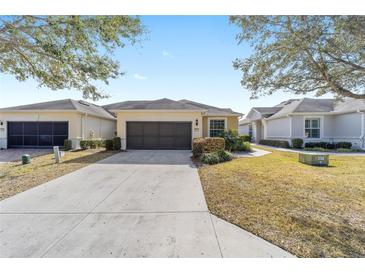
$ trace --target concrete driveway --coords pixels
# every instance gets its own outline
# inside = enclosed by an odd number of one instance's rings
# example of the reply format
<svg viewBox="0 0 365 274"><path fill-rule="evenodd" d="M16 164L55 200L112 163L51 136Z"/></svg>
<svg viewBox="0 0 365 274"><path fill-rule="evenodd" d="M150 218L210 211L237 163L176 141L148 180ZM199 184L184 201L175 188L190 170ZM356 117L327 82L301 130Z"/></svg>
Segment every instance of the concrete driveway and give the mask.
<svg viewBox="0 0 365 274"><path fill-rule="evenodd" d="M197 170L190 162L190 151L131 151L117 154L111 157L4 200L0 202L0 257L7 257L291 257L289 253L249 233L210 214L205 201Z"/></svg>

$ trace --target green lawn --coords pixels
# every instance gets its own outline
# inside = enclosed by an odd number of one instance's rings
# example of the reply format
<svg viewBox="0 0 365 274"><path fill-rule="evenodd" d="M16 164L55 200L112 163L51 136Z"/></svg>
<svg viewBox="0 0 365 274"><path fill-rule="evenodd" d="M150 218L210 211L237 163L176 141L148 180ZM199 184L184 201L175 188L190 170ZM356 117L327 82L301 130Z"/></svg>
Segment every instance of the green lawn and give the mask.
<svg viewBox="0 0 365 274"><path fill-rule="evenodd" d="M200 167L199 172L210 211L214 214L251 232L275 244L300 257L365 257L365 157L330 156L330 167L314 167L298 163L298 153L273 151L272 153L261 157L236 159L230 162L211 166Z"/></svg>

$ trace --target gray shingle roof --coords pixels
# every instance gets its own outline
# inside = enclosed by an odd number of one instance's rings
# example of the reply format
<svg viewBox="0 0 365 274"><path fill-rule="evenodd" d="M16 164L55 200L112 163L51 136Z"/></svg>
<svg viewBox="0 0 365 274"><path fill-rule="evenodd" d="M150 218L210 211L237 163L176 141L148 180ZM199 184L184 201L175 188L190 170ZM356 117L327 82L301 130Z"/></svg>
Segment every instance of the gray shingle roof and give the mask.
<svg viewBox="0 0 365 274"><path fill-rule="evenodd" d="M206 110L206 114L209 115L220 115L218 114L224 115L231 114L240 116L243 114L241 113L236 112L229 108L220 108L204 104L188 100L184 99L178 101L187 104L189 104L194 106L199 107Z"/></svg>
<svg viewBox="0 0 365 274"><path fill-rule="evenodd" d="M199 107L197 107L192 105L188 105L178 101L171 100L171 99L164 98L162 99L154 100L132 101L127 101L106 105L102 106L109 110L199 110L197 111L203 110Z"/></svg>
<svg viewBox="0 0 365 274"><path fill-rule="evenodd" d="M0 109L0 111L32 111L47 110L58 111L56 110L65 111L77 111L83 113L85 113L99 117L109 119L115 119L115 117L109 112L101 107L91 103L80 100L79 101L70 99L51 101L33 104L23 105L12 107L4 108Z"/></svg>
<svg viewBox="0 0 365 274"><path fill-rule="evenodd" d="M219 108L191 101L185 99L177 101L165 98L157 100L127 101L102 106L110 111L115 110L193 110L205 112L208 116L213 114L218 115L241 115L241 113L234 112L230 109L226 108Z"/></svg>
<svg viewBox="0 0 365 274"><path fill-rule="evenodd" d="M365 100L357 99L346 99L343 101L337 101L333 99L320 99L305 98L301 99L292 99L282 102L274 107L272 108L252 108L263 114L270 109L275 110L275 108L280 109L270 116L270 119L275 118L284 117L291 113L331 113L336 114L334 113L348 112L360 110L365 110Z"/></svg>
<svg viewBox="0 0 365 274"><path fill-rule="evenodd" d="M273 114L277 112L283 108L281 107L256 107L252 108L254 109L260 113L263 114Z"/></svg>

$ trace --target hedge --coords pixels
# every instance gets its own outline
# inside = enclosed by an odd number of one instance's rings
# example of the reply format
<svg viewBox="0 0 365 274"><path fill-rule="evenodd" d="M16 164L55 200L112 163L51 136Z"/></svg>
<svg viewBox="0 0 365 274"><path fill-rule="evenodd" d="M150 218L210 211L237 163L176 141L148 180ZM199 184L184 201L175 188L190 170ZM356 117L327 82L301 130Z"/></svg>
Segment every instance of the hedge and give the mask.
<svg viewBox="0 0 365 274"><path fill-rule="evenodd" d="M292 144L293 148L297 148L298 149L302 148L304 142L303 139L298 138L294 138L293 140L292 138Z"/></svg>
<svg viewBox="0 0 365 274"><path fill-rule="evenodd" d="M113 150L121 150L121 138L119 137L114 137L113 140Z"/></svg>
<svg viewBox="0 0 365 274"><path fill-rule="evenodd" d="M204 153L201 159L203 163L211 165L215 164L232 160L232 155L224 150L220 150L218 151L217 151L209 153Z"/></svg>
<svg viewBox="0 0 365 274"><path fill-rule="evenodd" d="M326 149L335 149L342 148L349 149L352 147L352 143L350 142L340 142L336 143L322 142L307 142L309 143L305 143L305 148L318 148L318 147Z"/></svg>
<svg viewBox="0 0 365 274"><path fill-rule="evenodd" d="M66 139L64 141L64 150L67 151L71 150L72 148L72 140Z"/></svg>
<svg viewBox="0 0 365 274"><path fill-rule="evenodd" d="M87 148L93 149L101 147L102 143L102 140L81 140L80 143L80 147L83 149L89 149Z"/></svg>
<svg viewBox="0 0 365 274"><path fill-rule="evenodd" d="M106 150L113 150L113 140L107 139L109 140L105 140L105 146Z"/></svg>
<svg viewBox="0 0 365 274"><path fill-rule="evenodd" d="M244 142L251 142L251 136L249 135L240 135L239 138L240 139Z"/></svg>
<svg viewBox="0 0 365 274"><path fill-rule="evenodd" d="M259 144L271 146L285 148L290 148L289 142L288 141L278 140L271 140L263 139L259 141Z"/></svg>
<svg viewBox="0 0 365 274"><path fill-rule="evenodd" d="M224 150L225 146L225 141L223 138L219 137L209 137L207 138L195 138L193 141L193 157L196 158L200 157L203 153L207 153L216 152L220 150Z"/></svg>

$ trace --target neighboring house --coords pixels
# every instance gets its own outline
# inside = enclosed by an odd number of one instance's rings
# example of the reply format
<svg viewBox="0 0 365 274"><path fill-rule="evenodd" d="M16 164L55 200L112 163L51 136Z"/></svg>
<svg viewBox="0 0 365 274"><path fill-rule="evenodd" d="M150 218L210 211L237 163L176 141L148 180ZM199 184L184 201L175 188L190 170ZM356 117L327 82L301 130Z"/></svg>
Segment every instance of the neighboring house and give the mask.
<svg viewBox="0 0 365 274"><path fill-rule="evenodd" d="M254 107L239 124L239 134L250 134L254 142L258 142L262 139L285 140L290 142L294 138L301 138L306 142L326 141L327 142L338 142L342 141L351 142L355 148L365 148L365 100L357 99L346 99L343 101L338 101L331 99L314 99L305 98L301 99L292 99L281 103L273 107Z"/></svg>
<svg viewBox="0 0 365 274"><path fill-rule="evenodd" d="M122 149L192 149L192 138L202 137L217 136L226 130L233 129L238 131L238 122L239 118L242 114L233 111L227 108L219 108L186 100L182 100L176 101L164 98L163 99L148 101L129 101L112 104L104 106L108 111L115 113L117 120L117 136L121 137L122 141Z"/></svg>
<svg viewBox="0 0 365 274"><path fill-rule="evenodd" d="M116 118L102 107L83 101L78 101L69 99L61 100L19 106L0 109L0 148L39 147L63 146L64 139L72 139L72 148L78 148L80 140L84 139L97 138L105 139L115 137L116 125Z"/></svg>
<svg viewBox="0 0 365 274"><path fill-rule="evenodd" d="M122 140L122 149L192 149L192 139L198 137L217 136L226 130L231 129L238 130L239 117L243 115L226 108L219 108L186 100L177 101L166 99L147 101L129 101L112 104L101 107L87 102L67 99L62 100L0 109L0 148L23 147L51 147L55 145L62 146L64 139L71 139L73 148L78 148L80 140L84 139L97 138L107 139L115 136L115 131Z"/></svg>

